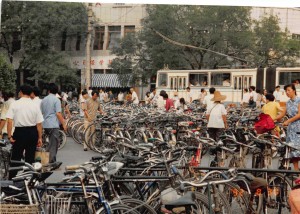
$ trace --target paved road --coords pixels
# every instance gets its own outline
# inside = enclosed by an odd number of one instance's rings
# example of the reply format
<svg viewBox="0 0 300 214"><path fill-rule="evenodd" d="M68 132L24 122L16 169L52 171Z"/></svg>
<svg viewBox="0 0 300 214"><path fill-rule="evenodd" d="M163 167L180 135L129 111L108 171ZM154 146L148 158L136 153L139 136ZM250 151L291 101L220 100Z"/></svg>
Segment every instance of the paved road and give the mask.
<svg viewBox="0 0 300 214"><path fill-rule="evenodd" d="M57 182L61 181L64 176L63 173L66 165L74 165L83 163L90 160L91 157L97 155L97 153L93 151L83 151L83 146L78 144L77 143L73 141L73 139L68 137L67 139L67 143L63 149L58 151L57 160L63 162L62 167L61 165L60 169L55 170L53 174L46 180L49 182Z"/></svg>

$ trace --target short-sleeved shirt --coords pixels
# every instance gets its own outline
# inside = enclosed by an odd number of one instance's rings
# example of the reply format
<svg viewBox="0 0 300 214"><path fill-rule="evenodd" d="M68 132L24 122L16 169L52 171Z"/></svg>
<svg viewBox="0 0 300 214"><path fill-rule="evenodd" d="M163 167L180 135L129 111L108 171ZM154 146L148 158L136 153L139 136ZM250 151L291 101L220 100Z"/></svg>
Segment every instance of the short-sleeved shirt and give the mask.
<svg viewBox="0 0 300 214"><path fill-rule="evenodd" d="M207 110L207 115L209 115L209 121L207 127L210 128L225 128L224 122L222 116L227 114L226 110L223 104L217 103L219 104L214 104L208 109Z"/></svg>
<svg viewBox="0 0 300 214"><path fill-rule="evenodd" d="M271 115L269 116L274 120L275 120L280 110L280 104L277 102L269 102L262 107L262 112L265 114Z"/></svg>
<svg viewBox="0 0 300 214"><path fill-rule="evenodd" d="M43 121L43 117L40 108L33 102L31 98L27 98L23 97L18 100L12 103L11 104L8 111L6 115L6 118L14 120L14 126L17 127L27 127L36 126L36 124L44 122Z"/></svg>
<svg viewBox="0 0 300 214"><path fill-rule="evenodd" d="M134 90L132 93L132 99L134 104L139 104L139 100L136 92Z"/></svg>
<svg viewBox="0 0 300 214"><path fill-rule="evenodd" d="M83 110L87 110L87 114L88 114L90 121L88 122L90 122L96 119L98 109L99 111L100 109L100 102L99 104L98 100L94 100L91 98L90 98L84 103L83 104ZM87 119L86 117L85 119Z"/></svg>
<svg viewBox="0 0 300 214"><path fill-rule="evenodd" d="M211 99L215 96L213 94L209 94L205 96L203 101L203 105L204 103L206 105L206 109L210 109L211 107L212 106L213 106L214 101L211 101Z"/></svg>
<svg viewBox="0 0 300 214"><path fill-rule="evenodd" d="M168 111L173 107L174 109L174 104L173 100L168 98L166 101L166 107L165 105L166 111Z"/></svg>
<svg viewBox="0 0 300 214"><path fill-rule="evenodd" d="M36 104L40 109L41 107L41 105L42 99L38 98L40 97L35 97L33 100L34 104L35 102Z"/></svg>
<svg viewBox="0 0 300 214"><path fill-rule="evenodd" d="M61 105L61 101L53 94L49 94L49 95L45 97L42 101L41 106L42 113L44 117L43 128L59 128L59 121L57 117L57 113L62 112Z"/></svg>
<svg viewBox="0 0 300 214"><path fill-rule="evenodd" d="M15 99L14 98L10 98L5 102L4 103L3 108L1 112L1 117L0 119L2 120L6 120L6 116L10 106L14 101L15 103ZM5 122L5 124L2 130L2 133L7 133L7 122Z"/></svg>

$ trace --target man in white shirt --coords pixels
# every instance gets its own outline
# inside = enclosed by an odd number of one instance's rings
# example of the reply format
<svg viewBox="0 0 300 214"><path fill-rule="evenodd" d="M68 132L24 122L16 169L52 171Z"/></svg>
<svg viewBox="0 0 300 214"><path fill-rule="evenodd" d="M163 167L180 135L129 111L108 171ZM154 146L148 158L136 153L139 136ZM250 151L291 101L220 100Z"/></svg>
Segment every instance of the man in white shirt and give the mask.
<svg viewBox="0 0 300 214"><path fill-rule="evenodd" d="M212 106L213 106L214 101L210 100L213 99L215 90L216 89L212 87L212 88L209 89L209 94L205 96L204 100L203 101L204 106L205 104L206 109L210 109L211 107Z"/></svg>
<svg viewBox="0 0 300 214"><path fill-rule="evenodd" d="M257 95L256 91L255 90L255 86L250 86L249 90L250 92L250 96L251 100L254 100L252 101L254 102L250 101L252 102L249 101L249 107L256 107Z"/></svg>
<svg viewBox="0 0 300 214"><path fill-rule="evenodd" d="M159 96L156 92L156 88L155 87L150 95L150 103L156 105L157 105L157 102L159 98Z"/></svg>
<svg viewBox="0 0 300 214"><path fill-rule="evenodd" d="M279 85L275 87L275 92L274 90L273 94L275 98L275 101L278 102L280 102L280 98L281 94L280 90L280 86Z"/></svg>
<svg viewBox="0 0 300 214"><path fill-rule="evenodd" d="M89 87L88 94L90 98L92 95L92 87Z"/></svg>
<svg viewBox="0 0 300 214"><path fill-rule="evenodd" d="M12 149L12 153L11 160L21 161L25 150L25 162L31 164L34 162L35 156L36 147L42 145L42 127L43 117L40 108L31 100L30 95L32 91L32 87L25 85L20 87L19 94L21 98L11 104L6 116L8 121L7 126L7 131L9 140L13 144ZM18 173L14 171L9 174L10 179L14 177ZM15 130L12 136L12 121L14 121ZM15 166L15 164L11 164L11 166Z"/></svg>
<svg viewBox="0 0 300 214"><path fill-rule="evenodd" d="M14 94L13 92L8 92L3 94L6 101L4 102L3 107L1 112L0 125L0 136L1 134L3 138L4 135L7 135L7 122L6 115L9 109L10 106L14 101L15 103ZM12 134L14 130L14 128L13 127Z"/></svg>
<svg viewBox="0 0 300 214"><path fill-rule="evenodd" d="M241 103L242 107L248 107L249 104L250 94L248 91L248 89L244 89L243 97Z"/></svg>
<svg viewBox="0 0 300 214"><path fill-rule="evenodd" d="M192 97L192 93L190 89L190 87L188 87L186 88L187 92L187 96L186 100L188 103L192 103L193 98Z"/></svg>
<svg viewBox="0 0 300 214"><path fill-rule="evenodd" d="M132 100L133 104L139 105L137 104L139 104L139 100L137 94L132 87L131 89L130 87L130 91L132 94Z"/></svg>
<svg viewBox="0 0 300 214"><path fill-rule="evenodd" d="M124 104L124 94L121 90L118 95L118 101L120 104Z"/></svg>
<svg viewBox="0 0 300 214"><path fill-rule="evenodd" d="M38 87L34 87L32 88L32 92L30 96L30 97L33 101L40 109L41 106L41 102L43 101L39 98L40 92L40 91Z"/></svg>
<svg viewBox="0 0 300 214"><path fill-rule="evenodd" d="M88 92L85 90L83 90L81 94L80 101L79 99L80 105L80 116L83 117L84 117L84 113L83 109L85 105L86 101L89 97Z"/></svg>

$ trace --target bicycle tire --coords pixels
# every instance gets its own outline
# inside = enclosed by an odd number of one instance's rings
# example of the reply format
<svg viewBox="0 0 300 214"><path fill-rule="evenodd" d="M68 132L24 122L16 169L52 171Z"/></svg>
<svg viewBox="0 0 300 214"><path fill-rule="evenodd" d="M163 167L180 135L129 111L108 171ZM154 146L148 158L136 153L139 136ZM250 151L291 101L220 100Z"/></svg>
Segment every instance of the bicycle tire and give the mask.
<svg viewBox="0 0 300 214"><path fill-rule="evenodd" d="M58 150L60 150L65 146L67 141L67 137L65 132L61 130L59 130L59 145Z"/></svg>
<svg viewBox="0 0 300 214"><path fill-rule="evenodd" d="M157 212L147 203L137 199L124 197L122 195L121 199L121 203L133 208L136 207L136 211L137 211L141 214L156 214Z"/></svg>
<svg viewBox="0 0 300 214"><path fill-rule="evenodd" d="M118 214L122 213L131 214L139 214L139 213L133 210L129 207L123 204L113 204L115 205L111 205L110 208L111 214ZM107 214L107 213L103 208L99 210L95 213L98 214Z"/></svg>

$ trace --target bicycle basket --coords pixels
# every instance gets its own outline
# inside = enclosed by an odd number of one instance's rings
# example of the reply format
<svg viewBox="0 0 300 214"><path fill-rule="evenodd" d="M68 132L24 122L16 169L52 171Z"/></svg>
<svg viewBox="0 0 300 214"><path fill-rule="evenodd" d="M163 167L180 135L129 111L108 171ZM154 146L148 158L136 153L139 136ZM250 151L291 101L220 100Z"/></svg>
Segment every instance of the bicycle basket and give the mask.
<svg viewBox="0 0 300 214"><path fill-rule="evenodd" d="M38 214L39 212L39 210L38 205L27 205L9 204L0 204L0 213L3 214Z"/></svg>
<svg viewBox="0 0 300 214"><path fill-rule="evenodd" d="M70 195L69 197L56 197L51 195L47 195L46 200L45 208L47 214L68 214L70 206L71 199Z"/></svg>

